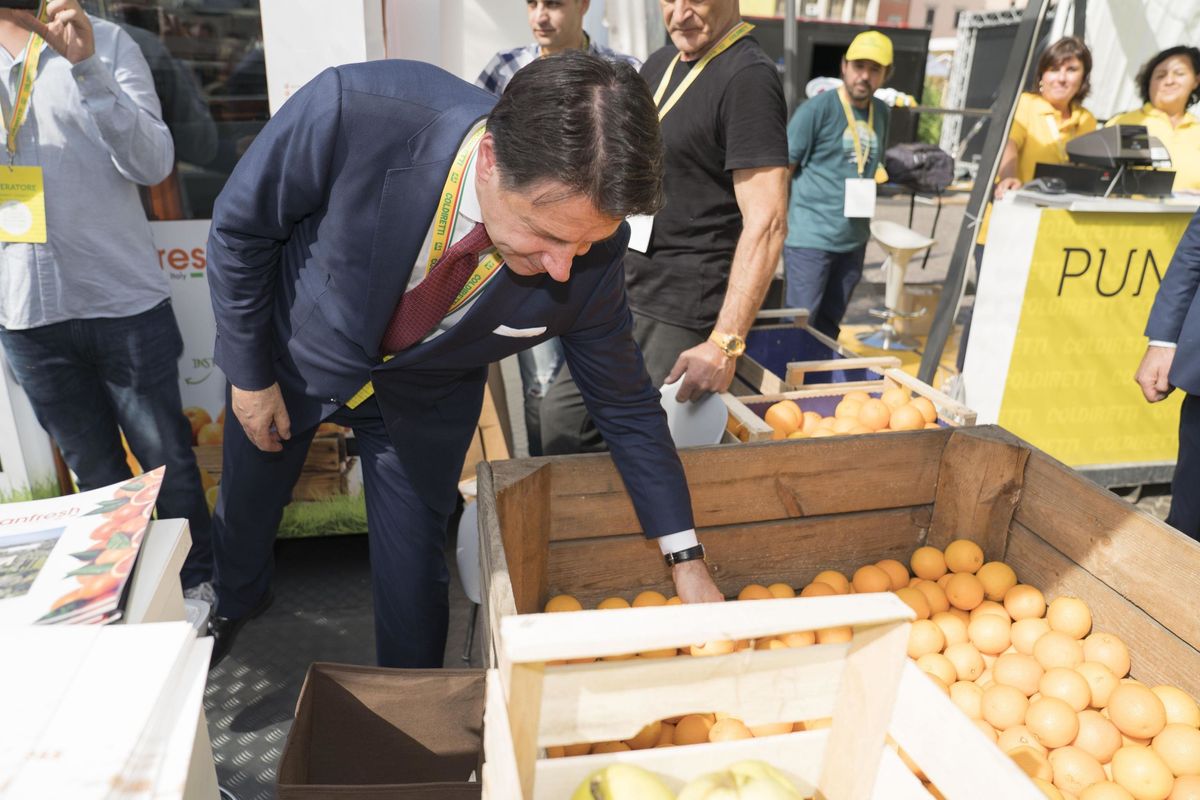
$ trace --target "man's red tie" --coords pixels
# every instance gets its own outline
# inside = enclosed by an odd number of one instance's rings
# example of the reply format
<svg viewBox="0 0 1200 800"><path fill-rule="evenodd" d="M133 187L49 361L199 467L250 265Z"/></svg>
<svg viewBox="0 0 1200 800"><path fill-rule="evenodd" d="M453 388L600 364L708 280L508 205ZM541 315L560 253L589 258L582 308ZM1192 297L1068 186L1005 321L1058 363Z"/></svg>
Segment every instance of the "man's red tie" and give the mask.
<svg viewBox="0 0 1200 800"><path fill-rule="evenodd" d="M478 264L478 254L492 245L483 223L477 223L469 233L449 248L427 276L414 288L404 293L394 311L383 338L381 349L386 353L397 353L421 341L446 314L454 300Z"/></svg>

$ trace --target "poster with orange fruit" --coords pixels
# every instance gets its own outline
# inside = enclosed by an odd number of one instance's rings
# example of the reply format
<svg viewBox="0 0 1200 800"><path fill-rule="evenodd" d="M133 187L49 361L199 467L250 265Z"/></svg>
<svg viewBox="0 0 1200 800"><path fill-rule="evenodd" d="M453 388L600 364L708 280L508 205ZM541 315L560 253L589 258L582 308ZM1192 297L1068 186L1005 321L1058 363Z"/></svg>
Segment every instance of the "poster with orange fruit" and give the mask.
<svg viewBox="0 0 1200 800"><path fill-rule="evenodd" d="M0 626L32 624L100 624L119 620L126 591L155 504L164 472L163 466L121 483L74 495L0 506Z"/></svg>

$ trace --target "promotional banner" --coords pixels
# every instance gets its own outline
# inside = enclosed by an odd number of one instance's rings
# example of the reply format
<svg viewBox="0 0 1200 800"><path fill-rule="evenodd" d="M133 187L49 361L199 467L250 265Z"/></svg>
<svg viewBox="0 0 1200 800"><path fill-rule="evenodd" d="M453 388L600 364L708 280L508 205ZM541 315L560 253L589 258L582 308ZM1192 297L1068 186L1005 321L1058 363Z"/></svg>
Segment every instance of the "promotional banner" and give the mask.
<svg viewBox="0 0 1200 800"><path fill-rule="evenodd" d="M1035 244L997 423L1073 467L1175 461L1180 392L1157 404L1147 403L1133 377L1148 344L1143 330L1158 287L1191 214L1158 214L1077 213L1064 210L1044 210Z"/></svg>

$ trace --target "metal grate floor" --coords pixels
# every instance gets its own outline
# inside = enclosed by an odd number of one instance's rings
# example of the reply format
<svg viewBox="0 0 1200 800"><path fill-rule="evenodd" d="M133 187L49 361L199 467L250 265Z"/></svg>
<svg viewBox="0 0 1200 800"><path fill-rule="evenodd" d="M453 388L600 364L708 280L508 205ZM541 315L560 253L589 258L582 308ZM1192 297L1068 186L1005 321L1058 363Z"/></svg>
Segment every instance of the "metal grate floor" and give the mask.
<svg viewBox="0 0 1200 800"><path fill-rule="evenodd" d="M239 634L234 650L210 674L204 703L220 787L235 800L272 800L275 796L275 771L293 718L294 708L309 663L318 661L374 665L373 615L366 535L332 537L279 540L276 545L275 602L266 613L248 623ZM460 667L471 605L459 585L451 546L447 553L451 574L451 618L445 665ZM482 666L478 633L472 653L472 666Z"/></svg>

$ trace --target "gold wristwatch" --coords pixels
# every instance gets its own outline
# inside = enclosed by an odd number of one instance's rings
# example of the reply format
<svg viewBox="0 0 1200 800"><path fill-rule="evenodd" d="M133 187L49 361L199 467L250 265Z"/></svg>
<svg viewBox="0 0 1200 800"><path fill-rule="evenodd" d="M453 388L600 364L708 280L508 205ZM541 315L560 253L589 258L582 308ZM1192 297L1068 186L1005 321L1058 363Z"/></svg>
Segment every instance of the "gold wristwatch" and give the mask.
<svg viewBox="0 0 1200 800"><path fill-rule="evenodd" d="M736 334L726 333L721 333L714 330L709 336L708 341L713 342L724 352L727 357L736 358L742 355L745 349L745 342L744 338Z"/></svg>

